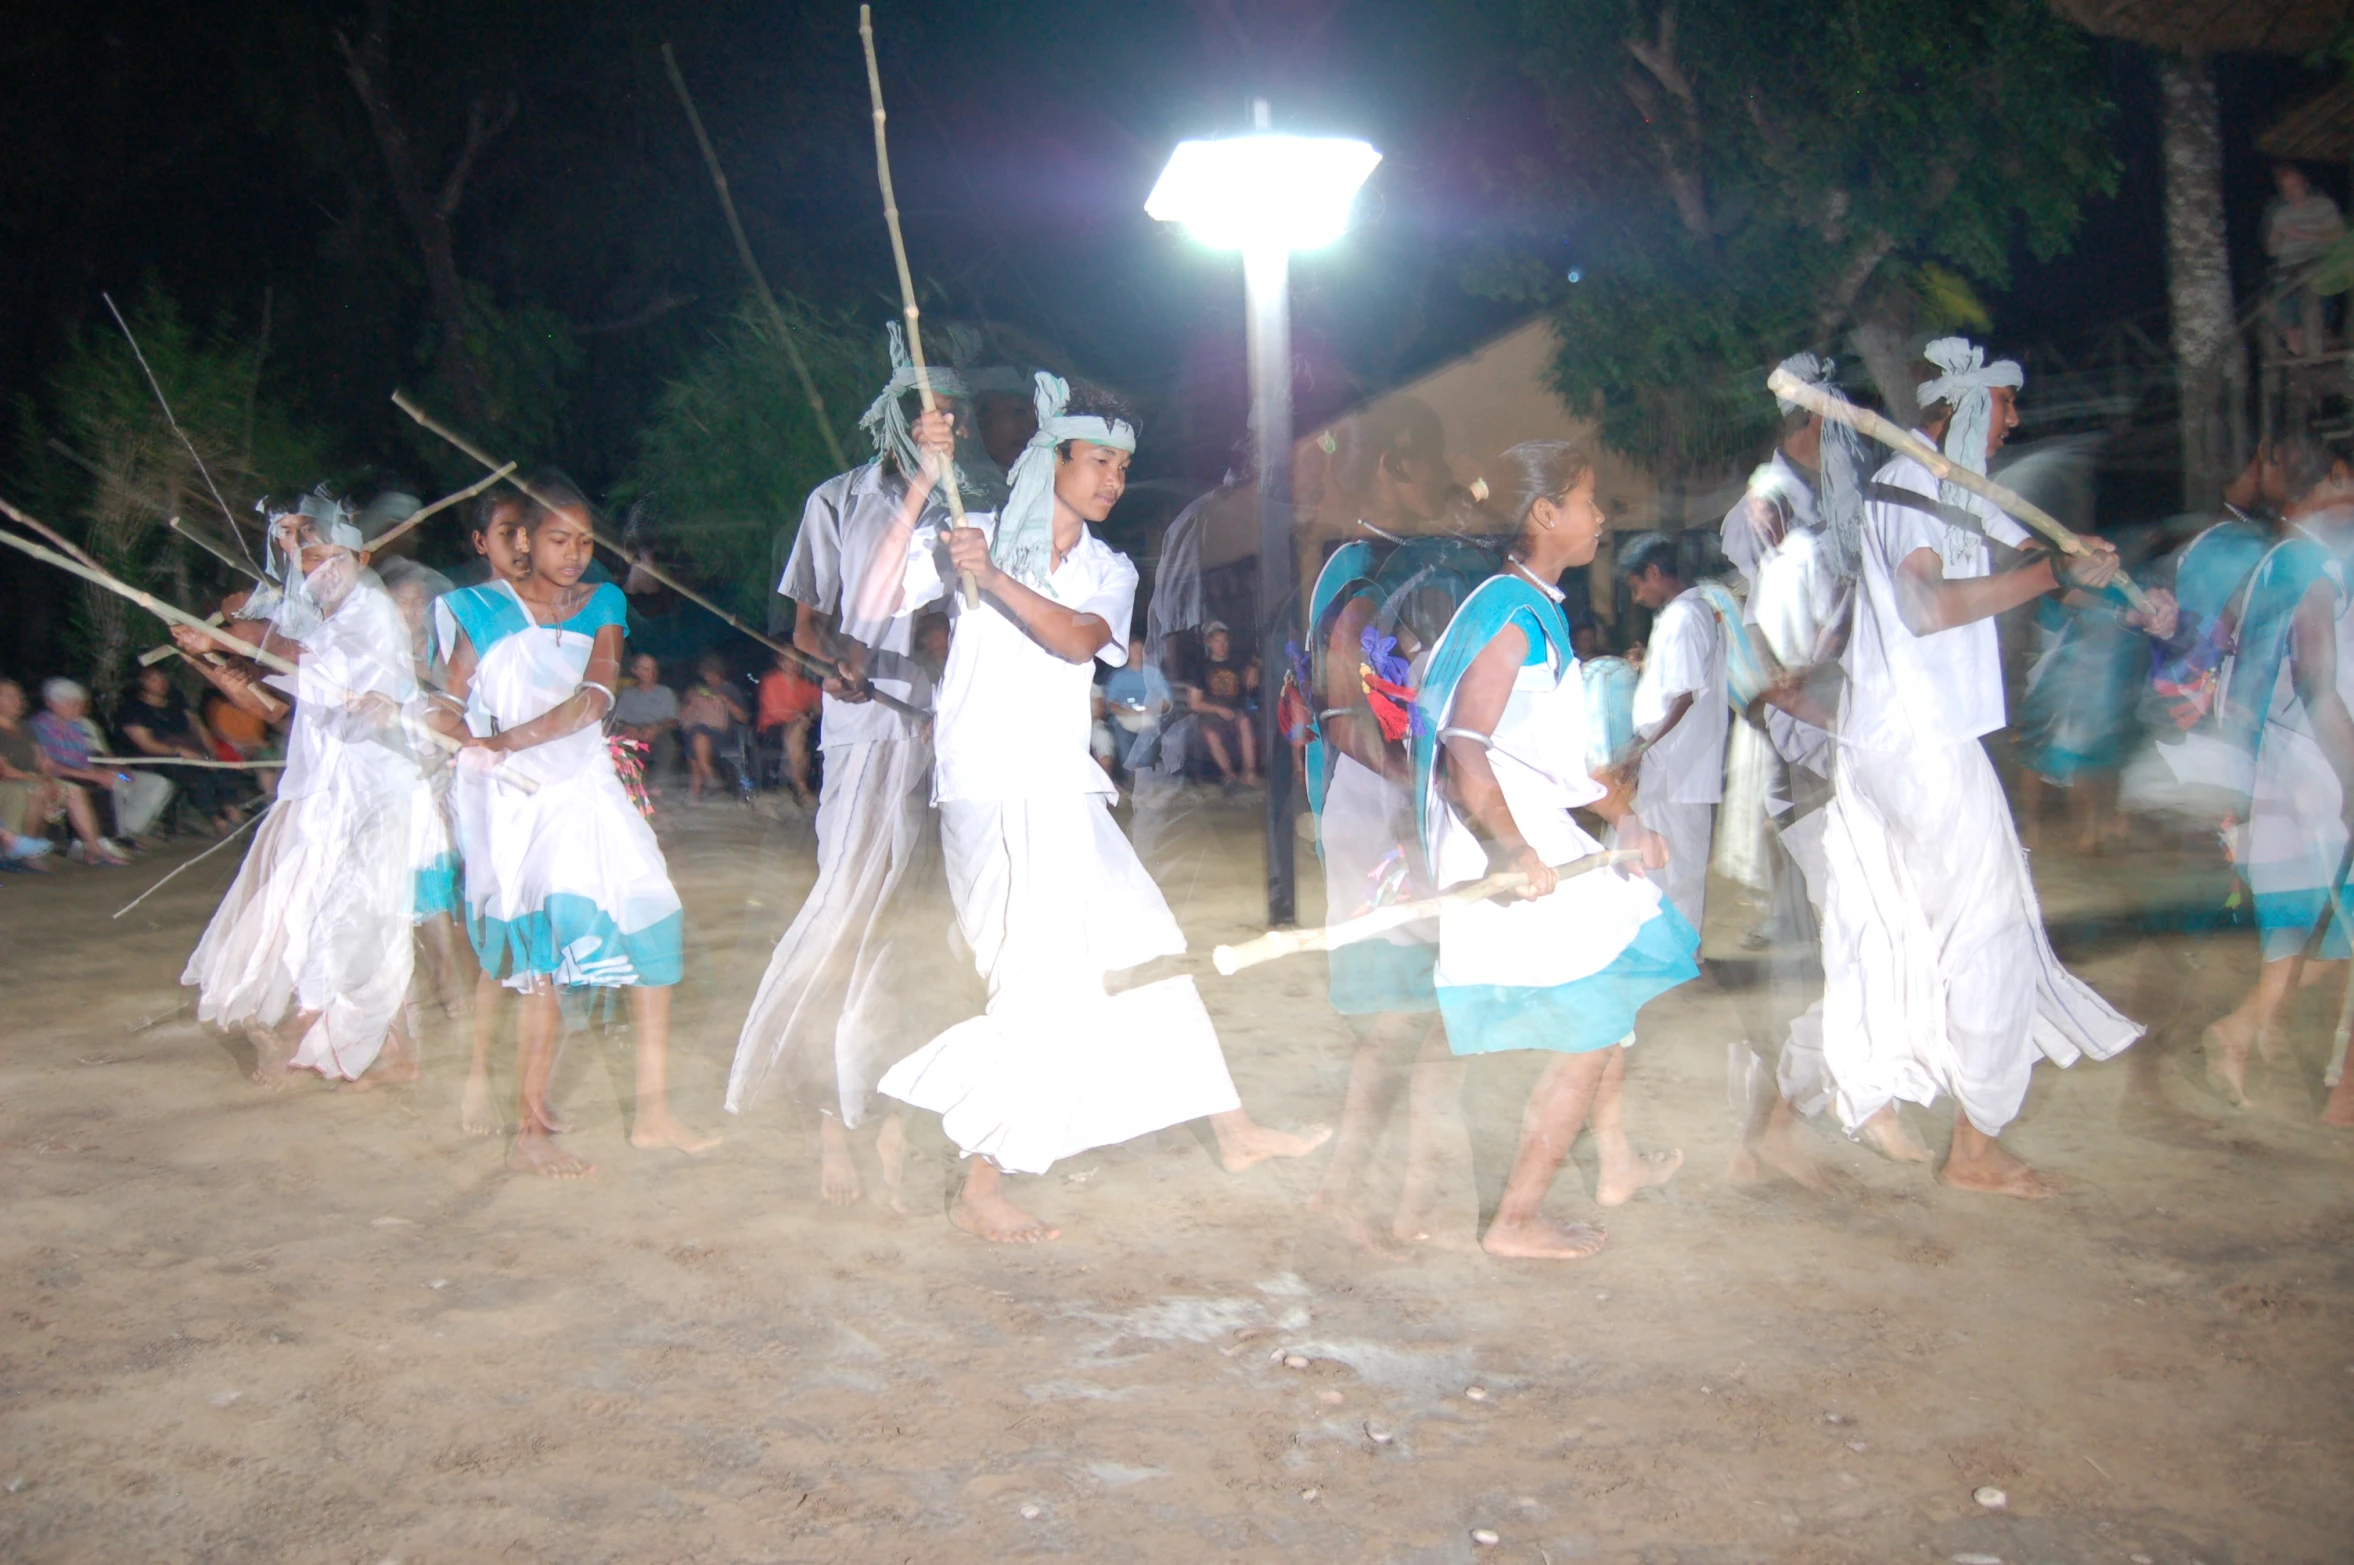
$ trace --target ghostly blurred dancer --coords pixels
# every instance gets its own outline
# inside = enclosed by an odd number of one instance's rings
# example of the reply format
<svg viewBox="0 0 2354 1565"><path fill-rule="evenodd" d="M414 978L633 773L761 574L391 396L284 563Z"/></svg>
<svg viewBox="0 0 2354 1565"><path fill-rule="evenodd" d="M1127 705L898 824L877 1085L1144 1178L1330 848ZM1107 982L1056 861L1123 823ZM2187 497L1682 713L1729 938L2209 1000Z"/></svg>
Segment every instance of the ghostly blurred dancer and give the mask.
<svg viewBox="0 0 2354 1565"><path fill-rule="evenodd" d="M2349 803L2354 797L2354 601L2346 564L2354 545L2354 471L2319 443L2300 438L2283 446L2286 499L2283 535L2260 560L2246 586L2229 685L2221 694L2225 726L2256 757L2250 811L2238 864L2253 893L2264 962L2257 983L2237 1008L2210 1027L2205 1034L2207 1079L2229 1102L2244 1106L2247 1059L2252 1046L2273 1057L2283 1007L2307 968L2306 953L2320 929L2319 967L2340 964L2348 955L2348 927L2332 906L2345 893ZM2332 1124L2354 1123L2354 1107L2341 1083L2328 1110Z"/></svg>
<svg viewBox="0 0 2354 1565"><path fill-rule="evenodd" d="M1481 1246L1498 1256L1569 1260L1593 1255L1604 1242L1600 1229L1548 1219L1542 1204L1579 1130L1591 1123L1600 1159L1597 1202L1613 1206L1673 1176L1681 1154L1637 1155L1620 1118L1625 1047L1633 1041L1637 1013L1651 998L1697 976L1697 934L1651 880L1601 872L1557 882L1556 869L1602 849L1571 813L1587 808L1610 822L1622 846L1642 849L1651 868L1661 863L1661 846L1629 809L1623 787L1607 787L1589 774L1584 685L1554 583L1565 570L1592 561L1603 524L1590 460L1565 442L1538 441L1508 451L1506 497L1518 531L1504 571L1476 587L1458 610L1430 657L1418 701L1425 723L1413 734L1417 811L1433 879L1442 890L1510 868L1530 877L1524 899L1451 907L1441 915L1435 987L1450 1049L1459 1056L1530 1048L1556 1053L1531 1092L1512 1171Z"/></svg>
<svg viewBox="0 0 2354 1565"><path fill-rule="evenodd" d="M452 767L448 792L449 816L461 869L456 892L478 968L470 1017L471 1061L461 1100L460 1126L468 1135L497 1135L504 1127L490 1097L488 1055L505 1009L506 992L488 952L491 911L497 904L497 864L490 845L490 791L495 785L484 769ZM501 583L510 589L530 576L528 504L519 494L496 489L477 502L470 530L471 543L484 565L493 594ZM460 725L477 736L487 737L496 730L487 707L448 694L448 668L463 634L448 592L435 599L436 648L442 685L433 702L447 713L441 725L453 732Z"/></svg>
<svg viewBox="0 0 2354 1565"><path fill-rule="evenodd" d="M809 498L778 592L796 603L795 645L838 669L823 685L820 740L825 765L816 820L817 876L798 914L778 942L740 1033L724 1106L738 1114L780 1087L819 1123L820 1196L838 1206L859 1200L862 1182L848 1134L867 1118L875 1082L925 1034L909 1010L938 979L931 968L946 947L945 904L926 895L941 876L938 825L930 807L933 749L921 722L870 698L866 683L911 704L922 678L912 659L915 616L867 616L845 597L845 582L862 583L879 541L890 532L921 463L907 421L916 379L897 324L888 329L894 375L861 420L878 453L874 461L825 481ZM894 1110L877 1131L877 1150L894 1207L904 1156L904 1117ZM933 372L934 393L952 406L966 391L952 372ZM935 527L946 514L945 503L929 495L918 526Z"/></svg>
<svg viewBox="0 0 2354 1565"><path fill-rule="evenodd" d="M410 1079L417 1068L401 1017L413 971L411 819L422 793L419 763L399 720L416 691L410 636L390 598L365 565L364 540L348 509L320 494L269 518L270 566L282 589L260 588L246 604L247 614L268 616L262 647L298 663L298 675L255 681L243 667L203 656L218 644L183 626L174 637L208 679L241 709L269 717L284 709L257 686L268 684L295 698L276 803L181 977L197 988L199 1020L244 1031L256 1049L255 1080L277 1086L293 1068L354 1082L383 1058L387 1079Z"/></svg>
<svg viewBox="0 0 2354 1565"><path fill-rule="evenodd" d="M1825 1050L1841 1121L1892 1155L1927 1161L1896 1120L1895 1101L1957 1100L1953 1144L1939 1176L1947 1185L2019 1197L2048 1197L2057 1184L2011 1155L1996 1139L2021 1108L2036 1059L2108 1058L2142 1031L2061 966L2052 952L2003 792L1980 740L2005 722L1995 614L2059 588L2099 590L2119 573L2115 551L2094 539L2092 555L2062 563L2041 554L2002 574L1992 573L1988 538L2024 549L2030 537L1994 507L1901 456L1875 475L1865 509L1861 571L1825 837L1830 876L1824 910ZM1937 374L1921 387L1924 435L1957 464L1980 473L2017 420L2013 398L2024 377L2015 362L1985 363L1982 349L1954 337L1928 345Z"/></svg>
<svg viewBox="0 0 2354 1565"><path fill-rule="evenodd" d="M557 1146L547 1093L559 1025L558 985L629 988L637 1069L632 1146L698 1152L714 1144L671 1118L666 1095L670 992L682 973L682 909L654 835L623 787L599 723L610 710L624 642L626 609L618 586L581 582L595 547L586 502L553 479L534 486L558 502L552 510L534 503L526 516L532 572L519 584L500 578L444 597L459 630L449 664L449 690L490 733L468 726L463 766L508 768L538 784L535 793L503 785L496 776L482 799L494 887L477 932L484 968L523 996L518 1039L518 1127L509 1166L556 1177L581 1177L593 1167Z"/></svg>
<svg viewBox="0 0 2354 1565"><path fill-rule="evenodd" d="M453 773L446 751L420 743L420 797L412 813L410 860L413 878L412 918L424 950L433 993L447 1014L455 1014L465 977L457 960L457 925L463 909L459 863L449 798ZM452 588L446 575L405 558L382 563L378 573L409 631L413 665L421 703L430 700L443 684L443 672L434 631L434 602Z"/></svg>
<svg viewBox="0 0 2354 1565"><path fill-rule="evenodd" d="M1123 661L1136 581L1134 566L1091 534L1121 496L1136 437L1132 413L1104 393L1071 394L1057 377L1037 376L1039 431L1015 466L1007 506L948 533L945 570L935 541L915 534L935 476L931 460L910 489L859 596L867 612L901 615L947 595L956 620L936 714L936 795L957 922L989 991L986 1013L952 1027L891 1068L878 1090L936 1113L969 1162L951 1217L964 1230L993 1241L1034 1242L1058 1233L1005 1199L1000 1172L1041 1173L1062 1157L1208 1116L1228 1170L1313 1149L1322 1135L1290 1136L1259 1127L1242 1111L1213 1029L1190 977L1172 977L1109 995L1106 976L1185 949L1184 936L1105 805L1113 786L1089 753L1091 663ZM953 450L948 419L935 413L920 421L920 444L940 462ZM976 579L982 602L968 608L955 584L960 573Z"/></svg>
<svg viewBox="0 0 2354 1565"><path fill-rule="evenodd" d="M1658 876L1660 888L1696 933L1702 930L1717 803L1722 797L1729 710L1726 700L1726 594L1684 580L1674 539L1653 533L1629 541L1620 552L1619 565L1635 601L1655 615L1633 704L1639 765L1634 803L1646 828L1666 841L1667 861Z"/></svg>
<svg viewBox="0 0 2354 1565"><path fill-rule="evenodd" d="M1432 894L1412 811L1410 733L1414 671L1470 589L1494 571L1496 558L1452 536L1402 536L1442 514L1449 486L1436 417L1412 403L1407 415L1361 422L1351 446L1358 481L1343 486L1364 500L1351 533L1324 565L1310 593L1312 719L1305 754L1308 801L1316 816L1329 926L1382 905ZM1445 1060L1434 981L1439 929L1433 920L1328 953L1328 998L1358 1036L1332 1159L1313 1202L1358 1243L1374 1243L1373 1219L1363 1208L1372 1155L1417 1055ZM1402 1240L1421 1236L1429 1181L1426 1124L1410 1131L1409 1176L1392 1229Z"/></svg>

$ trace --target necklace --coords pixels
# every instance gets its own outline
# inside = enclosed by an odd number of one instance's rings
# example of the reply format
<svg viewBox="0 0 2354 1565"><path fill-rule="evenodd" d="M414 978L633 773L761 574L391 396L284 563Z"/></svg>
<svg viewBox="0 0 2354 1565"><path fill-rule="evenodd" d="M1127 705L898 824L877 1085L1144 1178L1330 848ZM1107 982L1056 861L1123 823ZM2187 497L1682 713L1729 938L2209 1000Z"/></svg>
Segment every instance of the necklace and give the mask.
<svg viewBox="0 0 2354 1565"><path fill-rule="evenodd" d="M1507 566L1524 580L1535 587L1557 605L1564 601L1566 595L1562 590L1538 577L1516 556L1508 555L1506 559Z"/></svg>

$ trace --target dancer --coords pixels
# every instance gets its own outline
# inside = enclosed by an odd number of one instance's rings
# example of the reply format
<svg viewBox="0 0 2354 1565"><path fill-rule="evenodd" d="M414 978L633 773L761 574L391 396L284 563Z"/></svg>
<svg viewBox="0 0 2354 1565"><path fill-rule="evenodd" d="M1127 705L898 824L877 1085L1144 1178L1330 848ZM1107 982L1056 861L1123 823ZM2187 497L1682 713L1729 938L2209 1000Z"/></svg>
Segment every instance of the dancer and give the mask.
<svg viewBox="0 0 2354 1565"><path fill-rule="evenodd" d="M2031 539L2014 521L1956 484L1942 486L1919 462L1899 456L1876 474L1865 509L1861 570L1825 837L1830 876L1824 908L1825 1050L1839 1116L1853 1134L1908 1162L1928 1159L1895 1118L1899 1098L1926 1104L1947 1093L1957 1101L1952 1147L1938 1176L1948 1186L2025 1198L2049 1197L2058 1184L2016 1158L1996 1140L2021 1107L2038 1054L2065 1065L2084 1055L2109 1058L2142 1032L2056 961L2003 792L1980 740L2006 721L1994 615L2062 587L2096 592L2119 574L2115 550L2093 539L2091 554L2061 563L2039 552L2014 571L1992 573L1988 538L2024 549ZM1980 474L2017 420L2014 398L2024 375L2010 360L1986 365L1982 348L1952 337L1928 345L1937 374L1921 387L1922 434L1957 464ZM2162 597L2157 633L2171 633L2171 599Z"/></svg>
<svg viewBox="0 0 2354 1565"><path fill-rule="evenodd" d="M1429 527L1444 514L1449 483L1438 419L1417 402L1399 412L1357 420L1338 477L1359 503L1351 534L1326 562L1310 593L1312 710L1305 754L1308 801L1316 816L1329 926L1380 904L1432 894L1413 824L1408 723L1412 666L1428 652L1470 588L1495 570L1495 558L1451 535L1402 536ZM1405 1182L1389 1231L1403 1242L1427 1237L1427 1207L1435 1178L1432 1118L1458 1074L1445 1050L1434 981L1439 929L1433 920L1328 953L1328 998L1357 1038L1333 1153L1312 1204L1360 1246L1382 1248L1365 1204L1373 1154L1412 1068L1417 1076Z"/></svg>
<svg viewBox="0 0 2354 1565"><path fill-rule="evenodd" d="M917 1040L946 1025L954 1013L932 1016L937 975L919 959L946 948L946 913L937 822L929 806L934 752L924 724L868 696L867 684L912 704L919 696L913 641L917 615L863 615L854 599L876 550L892 531L922 464L907 420L915 405L915 376L897 324L888 336L894 374L860 422L875 444L875 460L822 483L809 497L778 591L795 603L794 644L839 670L822 688L820 741L824 764L816 820L817 876L801 909L779 941L741 1030L724 1104L739 1114L779 1088L818 1121L820 1197L839 1206L860 1200L864 1186L849 1135L867 1119L877 1079ZM905 1156L904 1116L893 1109L876 1130L876 1150L894 1210ZM953 417L964 388L952 373L934 370L931 385ZM926 485L918 527L936 528L947 510Z"/></svg>
<svg viewBox="0 0 2354 1565"><path fill-rule="evenodd" d="M1683 577L1674 539L1649 533L1626 543L1619 553L1619 568L1636 603L1655 614L1633 706L1639 759L1634 802L1646 829L1666 839L1668 860L1659 877L1660 888L1696 932L1702 930L1717 803L1722 799L1727 735L1725 614L1703 589Z"/></svg>
<svg viewBox="0 0 2354 1565"><path fill-rule="evenodd" d="M410 859L413 877L412 918L425 953L430 984L445 1014L458 1014L462 976L457 956L457 924L462 911L459 863L451 816L450 789L453 774L448 753L432 746L420 746L420 797L413 808ZM440 690L443 675L433 625L433 603L452 588L444 574L406 559L394 559L382 566L378 573L409 631L420 721Z"/></svg>
<svg viewBox="0 0 2354 1565"><path fill-rule="evenodd" d="M654 834L624 791L599 723L610 709L622 654L627 609L618 587L581 582L595 546L587 503L560 480L541 479L526 518L532 571L518 583L501 578L444 597L457 626L447 688L495 728L486 736L467 730L461 766L504 763L539 784L531 794L494 782L483 802L495 883L477 935L485 969L523 995L518 1031L518 1126L509 1166L556 1177L584 1177L593 1166L557 1146L546 1096L560 1019L558 985L629 988L636 1059L636 1104L630 1144L697 1153L717 1143L674 1120L666 1097L671 988L681 976L683 913Z"/></svg>
<svg viewBox="0 0 2354 1565"><path fill-rule="evenodd" d="M353 1083L383 1058L386 1079L412 1079L417 1069L402 1014L413 971L411 831L421 786L419 760L399 721L416 688L408 634L397 610L367 567L364 540L347 507L316 493L285 512L268 512L269 557L279 587L255 593L244 612L269 614L263 648L298 663L298 675L268 680L294 697L294 713L275 804L183 972L181 983L198 987L198 1019L246 1034L255 1049L254 1079L277 1087L294 1068ZM284 705L260 687L245 660L220 656L217 640L178 626L173 635L193 666L242 709L274 718Z"/></svg>
<svg viewBox="0 0 2354 1565"><path fill-rule="evenodd" d="M505 1128L492 1102L488 1069L489 1052L505 1013L506 989L485 953L492 907L497 902L496 861L491 850L489 792L495 784L480 768L452 767L447 801L461 872L457 886L467 933L477 959L474 993L469 1015L471 1056L460 1105L460 1125L467 1134L490 1137ZM468 534L492 584L517 585L530 575L528 505L521 495L495 489L477 501ZM485 738L495 730L488 711L448 693L448 668L462 633L447 593L435 599L436 648L444 686L433 698L448 713L439 724L454 733L459 725Z"/></svg>
<svg viewBox="0 0 2354 1565"><path fill-rule="evenodd" d="M903 615L949 593L959 573L973 576L983 597L977 608L954 596L955 627L937 713L935 790L958 925L989 988L986 1013L955 1025L890 1069L879 1090L937 1113L969 1162L951 1217L964 1230L994 1241L1035 1242L1059 1233L1005 1198L1002 1173L1042 1173L1060 1158L1208 1116L1229 1171L1312 1150L1327 1132L1291 1135L1258 1126L1242 1111L1215 1033L1190 977L1172 977L1109 995L1105 976L1185 949L1184 936L1105 804L1113 785L1088 754L1090 663L1123 661L1136 569L1091 533L1122 495L1136 438L1133 414L1117 400L1040 373L1035 390L1040 429L1016 464L1007 506L947 535L945 572L935 542L914 532L953 434L944 414L921 419L917 443L931 455L878 547L860 599L867 613Z"/></svg>
<svg viewBox="0 0 2354 1565"><path fill-rule="evenodd" d="M1591 562L1604 525L1589 457L1567 442L1531 441L1505 452L1506 494L1516 531L1504 568L1469 594L1432 653L1418 699L1423 721L1413 738L1419 823L1434 881L1443 890L1509 867L1530 877L1524 899L1451 908L1441 916L1435 987L1449 1046L1457 1056L1527 1049L1554 1052L1530 1095L1511 1172L1481 1244L1490 1254L1517 1258L1579 1260L1602 1248L1599 1228L1549 1219L1542 1205L1579 1129L1591 1123L1601 1157L1597 1202L1614 1206L1673 1176L1682 1154L1637 1155L1621 1121L1624 1059L1642 1005L1696 975L1697 934L1653 881L1599 872L1556 885L1556 868L1602 849L1571 813L1585 808L1610 823L1621 846L1643 851L1648 868L1662 868L1671 849L1637 819L1622 786L1605 786L1588 772L1584 684L1555 582L1564 571Z"/></svg>
<svg viewBox="0 0 2354 1565"><path fill-rule="evenodd" d="M2253 894L2263 962L2257 982L2234 1010L2206 1029L2207 1081L2233 1106L2246 1107L2246 1069L2251 1048L2276 1056L2283 1008L2303 977L2310 984L2348 957L2348 929L2331 904L2346 893L2347 815L2354 810L2354 591L2349 588L2347 558L2354 549L2354 475L2346 462L2309 437L2284 442L2281 451L2287 495L2283 536L2263 557L2246 586L2229 686L2220 696L2227 729L2255 756L2253 791L2239 866ZM2349 1122L2343 1084L2331 1101L2332 1123ZM2316 929L2321 931L2318 961L2306 962Z"/></svg>

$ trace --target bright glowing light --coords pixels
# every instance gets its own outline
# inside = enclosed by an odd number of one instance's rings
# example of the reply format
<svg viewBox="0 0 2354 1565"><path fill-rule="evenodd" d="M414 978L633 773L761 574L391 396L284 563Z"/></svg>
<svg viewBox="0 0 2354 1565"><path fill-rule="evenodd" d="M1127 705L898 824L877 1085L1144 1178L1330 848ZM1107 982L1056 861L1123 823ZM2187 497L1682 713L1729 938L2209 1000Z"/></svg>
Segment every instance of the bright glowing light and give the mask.
<svg viewBox="0 0 2354 1565"><path fill-rule="evenodd" d="M1179 144L1147 200L1146 211L1156 220L1181 223L1201 242L1220 249L1271 247L1300 251L1328 244L1344 234L1355 194L1381 159L1381 153L1360 140L1256 134L1219 140L1189 140Z"/></svg>

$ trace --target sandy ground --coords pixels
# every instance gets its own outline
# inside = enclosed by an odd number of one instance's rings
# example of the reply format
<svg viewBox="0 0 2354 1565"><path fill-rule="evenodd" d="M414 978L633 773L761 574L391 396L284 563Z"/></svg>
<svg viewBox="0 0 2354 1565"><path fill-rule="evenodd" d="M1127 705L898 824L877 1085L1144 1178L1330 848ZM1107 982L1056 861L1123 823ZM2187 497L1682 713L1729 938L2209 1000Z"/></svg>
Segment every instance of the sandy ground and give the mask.
<svg viewBox="0 0 2354 1565"><path fill-rule="evenodd" d="M986 1247L940 1217L943 1158L915 1163L910 1217L814 1203L813 1137L781 1111L727 1122L725 1147L700 1160L627 1148L628 1039L589 1031L569 1042L558 1096L599 1176L571 1186L507 1174L498 1144L459 1133L460 1028L435 1018L421 1085L360 1095L248 1085L243 1050L188 1021L173 980L231 870L223 853L117 924L107 916L186 847L118 873L71 868L0 884L0 1168L9 1191L0 1239L0 1556L12 1560L1259 1560L2263 1562L2354 1558L2351 1145L2311 1127L2327 1001L2307 998L2296 1066L2259 1077L2260 1108L2229 1115L2185 1071L2198 1031L2251 973L2250 937L2142 937L2117 916L2158 872L2046 854L2039 868L2068 959L2122 1006L2159 1024L2142 1061L2042 1073L2014 1143L2074 1186L2042 1207L1955 1194L1816 1129L1808 1144L1854 1178L1845 1197L1729 1186L1725 1051L1739 1027L1726 990L1697 984L1653 1006L1628 1081L1635 1134L1690 1154L1673 1186L1608 1215L1609 1248L1583 1264L1506 1263L1440 1250L1377 1261L1302 1208L1323 1157L1226 1176L1188 1130L1082 1158L1013 1192L1067 1232L1038 1250ZM713 1127L737 1018L810 873L805 822L716 805L663 825L694 933L673 1066L680 1112ZM1248 1104L1271 1123L1333 1118L1351 1044L1311 956L1204 985ZM1205 850L1172 895L1199 948L1249 932L1260 872L1246 804L1211 807ZM1527 1061L1475 1064L1466 1104L1488 1170L1511 1142ZM1590 1218L1591 1160L1582 1151L1554 1206ZM2140 1112L2135 1081L2161 1084L2174 1111Z"/></svg>

